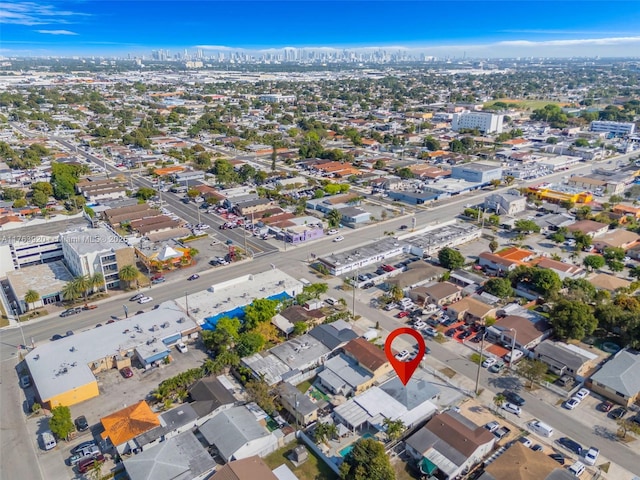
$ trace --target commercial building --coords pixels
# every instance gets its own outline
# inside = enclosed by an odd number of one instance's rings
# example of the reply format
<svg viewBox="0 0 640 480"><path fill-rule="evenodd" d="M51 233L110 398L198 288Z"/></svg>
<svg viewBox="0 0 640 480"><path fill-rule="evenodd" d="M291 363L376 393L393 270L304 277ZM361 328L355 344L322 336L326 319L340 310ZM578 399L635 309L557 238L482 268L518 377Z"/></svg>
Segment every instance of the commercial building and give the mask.
<svg viewBox="0 0 640 480"><path fill-rule="evenodd" d="M495 193L486 197L484 203L484 209L493 211L500 215L505 215L512 216L524 211L526 208L526 197L520 194L508 193Z"/></svg>
<svg viewBox="0 0 640 480"><path fill-rule="evenodd" d="M451 125L452 130L457 131L464 129L476 129L483 133L501 133L503 130L504 115L482 112L474 112L466 111L459 113L453 113L452 126Z"/></svg>
<svg viewBox="0 0 640 480"><path fill-rule="evenodd" d="M411 254L421 257L426 257L435 256L443 248L448 247L452 248L459 245L467 243L480 238L482 231L478 226L465 223L457 224L455 220L449 222L429 227L425 229L419 234L411 236L401 241L406 243L406 250Z"/></svg>
<svg viewBox="0 0 640 480"><path fill-rule="evenodd" d="M385 238L373 244L366 245L350 251L342 252L336 252L329 255L318 258L318 261L327 268L332 275L339 276L376 263L401 255L406 248L406 243L397 240L392 238Z"/></svg>
<svg viewBox="0 0 640 480"><path fill-rule="evenodd" d="M598 132L611 134L616 136L620 136L633 135L635 132L635 123L631 122L600 121L592 121L590 125L590 130L593 132Z"/></svg>
<svg viewBox="0 0 640 480"><path fill-rule="evenodd" d="M60 237L65 262L74 276L91 276L99 272L104 276L105 289L116 288L120 285L118 274L119 270L126 265L135 265L134 249L121 237L113 231L103 227L92 229L86 229L62 233Z"/></svg>
<svg viewBox="0 0 640 480"><path fill-rule="evenodd" d="M67 283L74 279L62 261L56 261L35 265L7 273L7 281L14 298L18 300L19 313L25 313L28 309L41 307L47 305L54 304L63 300L62 295L62 291ZM38 301L32 303L27 305L24 299L25 295L29 290L33 290L39 293L40 297Z"/></svg>
<svg viewBox="0 0 640 480"><path fill-rule="evenodd" d="M46 408L62 405L73 405L99 395L98 382L95 376L103 371L113 368L119 369L130 365L134 357L146 368L150 368L170 354L169 347L182 339L197 336L200 328L174 301L161 303L159 308L112 323L51 342L41 344L27 354L25 358L26 365L32 378L38 401Z"/></svg>
<svg viewBox="0 0 640 480"><path fill-rule="evenodd" d="M593 196L590 192L580 189L563 185L547 183L540 184L527 187L527 193L531 194L540 200L554 203L571 202L575 204L580 203L588 203L593 200Z"/></svg>
<svg viewBox="0 0 640 480"><path fill-rule="evenodd" d="M452 172L451 177L454 179L461 179L470 182L481 184L488 184L493 180L500 180L502 177L502 167L499 165L493 165L481 163L466 163L459 165L453 166L451 170Z"/></svg>
<svg viewBox="0 0 640 480"><path fill-rule="evenodd" d="M295 95L271 94L262 94L257 98L261 101L269 103L295 103L296 99L297 99Z"/></svg>

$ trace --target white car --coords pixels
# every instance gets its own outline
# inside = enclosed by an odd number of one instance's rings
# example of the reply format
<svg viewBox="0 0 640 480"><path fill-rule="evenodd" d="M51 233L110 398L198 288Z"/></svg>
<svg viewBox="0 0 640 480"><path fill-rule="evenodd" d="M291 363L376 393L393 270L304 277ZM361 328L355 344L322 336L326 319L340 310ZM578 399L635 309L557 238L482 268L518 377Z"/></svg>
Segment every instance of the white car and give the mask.
<svg viewBox="0 0 640 480"><path fill-rule="evenodd" d="M342 236L338 236L333 239L333 242L340 242L344 240L344 237Z"/></svg>
<svg viewBox="0 0 640 480"><path fill-rule="evenodd" d="M400 361L403 361L407 359L410 355L410 353L406 350L402 350L395 355L395 358Z"/></svg>
<svg viewBox="0 0 640 480"><path fill-rule="evenodd" d="M188 350L187 346L182 342L178 342L176 345L177 349L182 353L186 353Z"/></svg>
<svg viewBox="0 0 640 480"><path fill-rule="evenodd" d="M429 326L427 326L423 331L424 334L430 337L434 337L436 336L438 332L433 327Z"/></svg>
<svg viewBox="0 0 640 480"><path fill-rule="evenodd" d="M143 304L151 302L153 299L152 297L144 296L138 300L139 305L140 304Z"/></svg>
<svg viewBox="0 0 640 480"><path fill-rule="evenodd" d="M482 367L487 368L488 368L495 364L497 361L495 357L487 357L482 363Z"/></svg>
<svg viewBox="0 0 640 480"><path fill-rule="evenodd" d="M328 230L327 234L329 235L333 235L338 234L338 230L336 229L332 229Z"/></svg>
<svg viewBox="0 0 640 480"><path fill-rule="evenodd" d="M421 330L428 326L427 325L425 322L422 321L418 321L414 323L414 328L418 330Z"/></svg>
<svg viewBox="0 0 640 480"><path fill-rule="evenodd" d="M509 402L506 402L502 404L502 409L510 413L512 413L518 416L521 414L521 408L518 406L514 404Z"/></svg>
<svg viewBox="0 0 640 480"><path fill-rule="evenodd" d="M580 399L576 397L572 397L572 398L566 401L565 400L564 407L567 409L572 410L576 408L581 402L581 399Z"/></svg>
<svg viewBox="0 0 640 480"><path fill-rule="evenodd" d="M589 396L590 393L588 389L585 388L581 388L574 396L579 399L582 400L588 396Z"/></svg>
<svg viewBox="0 0 640 480"><path fill-rule="evenodd" d="M588 451L584 454L584 459L586 464L594 466L596 462L599 455L599 449L595 447L590 447Z"/></svg>

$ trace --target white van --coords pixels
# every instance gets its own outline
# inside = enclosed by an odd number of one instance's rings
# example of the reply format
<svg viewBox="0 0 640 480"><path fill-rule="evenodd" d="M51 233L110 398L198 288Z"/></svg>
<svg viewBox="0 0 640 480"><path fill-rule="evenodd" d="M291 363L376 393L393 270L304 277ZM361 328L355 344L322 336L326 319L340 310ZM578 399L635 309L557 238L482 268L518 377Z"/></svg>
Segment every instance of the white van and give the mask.
<svg viewBox="0 0 640 480"><path fill-rule="evenodd" d="M57 445L56 441L51 431L46 431L41 434L41 439L43 448L48 451L56 447Z"/></svg>
<svg viewBox="0 0 640 480"><path fill-rule="evenodd" d="M328 297L325 301L328 305L332 305L332 306L337 304L338 302L339 301L332 297Z"/></svg>
<svg viewBox="0 0 640 480"><path fill-rule="evenodd" d="M530 423L529 425L532 431L537 434L546 437L551 437L553 434L553 428L546 424L537 420Z"/></svg>
<svg viewBox="0 0 640 480"><path fill-rule="evenodd" d="M576 477L580 477L585 470L586 469L585 465L581 462L580 461L576 461L575 463L570 466L568 470Z"/></svg>
<svg viewBox="0 0 640 480"><path fill-rule="evenodd" d="M511 351L504 356L504 360L509 363L515 362L522 358L524 354L523 353L522 351L518 350L512 350L514 351L512 353ZM513 353L513 361L512 358L512 354Z"/></svg>
<svg viewBox="0 0 640 480"><path fill-rule="evenodd" d="M308 287L312 285L312 283L310 281L305 278L300 278L299 281L304 285L302 286Z"/></svg>

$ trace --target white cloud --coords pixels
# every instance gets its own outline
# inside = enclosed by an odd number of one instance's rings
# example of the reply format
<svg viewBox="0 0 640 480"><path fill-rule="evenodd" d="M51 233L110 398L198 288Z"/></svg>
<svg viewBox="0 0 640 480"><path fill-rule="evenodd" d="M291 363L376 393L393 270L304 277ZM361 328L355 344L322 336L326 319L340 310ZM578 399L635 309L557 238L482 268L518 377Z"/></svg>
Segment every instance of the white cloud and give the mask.
<svg viewBox="0 0 640 480"><path fill-rule="evenodd" d="M72 36L79 35L78 33L72 31L66 30L36 30L37 33L53 35L68 35Z"/></svg>
<svg viewBox="0 0 640 480"><path fill-rule="evenodd" d="M617 37L590 39L573 39L551 40L539 41L519 40L498 42L496 45L501 46L534 47L545 47L549 46L554 47L579 46L586 46L590 45L599 46L626 45L640 42L640 36L636 36L634 37Z"/></svg>
<svg viewBox="0 0 640 480"><path fill-rule="evenodd" d="M242 50L226 46L208 45L197 45L193 48L196 48L204 50L227 51L232 50Z"/></svg>
<svg viewBox="0 0 640 480"><path fill-rule="evenodd" d="M88 16L90 14L65 10L57 10L54 6L39 4L32 2L0 2L0 23L9 24L25 25L27 26L53 24L66 24L71 23L71 17Z"/></svg>

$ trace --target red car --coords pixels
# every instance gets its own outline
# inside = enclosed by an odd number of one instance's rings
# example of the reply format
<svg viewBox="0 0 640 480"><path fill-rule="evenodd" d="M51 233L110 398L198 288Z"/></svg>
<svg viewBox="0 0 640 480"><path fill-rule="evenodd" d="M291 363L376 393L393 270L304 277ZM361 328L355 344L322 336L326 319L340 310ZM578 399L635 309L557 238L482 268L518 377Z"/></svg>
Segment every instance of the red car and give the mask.
<svg viewBox="0 0 640 480"><path fill-rule="evenodd" d="M86 473L97 464L104 463L105 457L100 453L96 454L96 455L80 461L78 464L78 469L79 473Z"/></svg>
<svg viewBox="0 0 640 480"><path fill-rule="evenodd" d="M124 378L130 378L133 376L133 372L130 367L123 367L120 371Z"/></svg>
<svg viewBox="0 0 640 480"><path fill-rule="evenodd" d="M395 316L398 318L403 318L408 316L409 314L409 312L407 311L401 311Z"/></svg>

